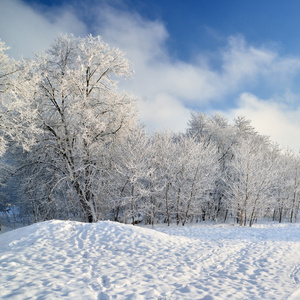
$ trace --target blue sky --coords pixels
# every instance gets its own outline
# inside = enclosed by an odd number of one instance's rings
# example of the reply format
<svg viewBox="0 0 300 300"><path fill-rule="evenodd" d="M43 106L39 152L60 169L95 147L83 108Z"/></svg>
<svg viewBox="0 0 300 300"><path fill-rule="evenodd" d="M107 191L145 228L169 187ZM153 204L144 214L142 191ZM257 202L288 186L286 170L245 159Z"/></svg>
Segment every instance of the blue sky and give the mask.
<svg viewBox="0 0 300 300"><path fill-rule="evenodd" d="M190 117L190 112L197 110L210 114L221 113L231 121L240 115L252 120L253 126L262 134L270 135L273 141L292 148L298 151L300 147L300 62L300 1L292 0L283 1L275 0L204 0L153 0L149 1L135 0L46 1L30 0L0 0L0 38L13 48L8 53L17 58L21 56L30 57L48 47L58 33L73 33L79 36L84 36L89 33L102 36L106 42L123 50L133 63L136 73L132 80L120 83L122 87L140 97L141 120L151 129L169 129L183 132Z"/></svg>

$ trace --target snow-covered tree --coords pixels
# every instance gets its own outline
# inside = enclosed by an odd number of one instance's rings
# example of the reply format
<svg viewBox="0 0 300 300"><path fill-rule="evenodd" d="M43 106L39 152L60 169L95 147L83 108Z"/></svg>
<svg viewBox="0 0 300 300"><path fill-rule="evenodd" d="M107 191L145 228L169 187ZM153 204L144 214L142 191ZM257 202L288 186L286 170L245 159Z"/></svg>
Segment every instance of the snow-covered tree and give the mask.
<svg viewBox="0 0 300 300"><path fill-rule="evenodd" d="M266 137L259 136L245 138L233 147L233 154L234 158L230 161L229 169L226 180L227 188L227 197L230 209L236 214L237 222L241 225L245 225L249 222L250 227L258 216L266 209L271 193L271 189L274 178L273 172L274 172L276 165L276 160L278 156L278 149L274 146L272 146Z"/></svg>
<svg viewBox="0 0 300 300"><path fill-rule="evenodd" d="M217 159L216 148L212 145L208 145L202 142L198 142L192 137L180 135L173 142L176 147L173 151L173 158L168 169L170 172L166 178L168 178L168 189L169 201L169 206L168 211L176 220L177 225L181 222L184 226L188 220L201 215L205 209L206 203L214 187L217 174L219 171L219 167Z"/></svg>
<svg viewBox="0 0 300 300"><path fill-rule="evenodd" d="M9 49L5 44L5 43L0 40L0 155L3 155L9 143L19 144L26 150L28 150L35 140L35 136L39 133L39 129L35 125L34 121L37 116L37 110L31 98L35 91L35 83L37 79L37 74L30 72L33 62L29 61L25 61L17 62L6 55L5 51Z"/></svg>
<svg viewBox="0 0 300 300"><path fill-rule="evenodd" d="M38 119L35 123L43 130L36 143L31 156L36 158L36 163L45 178L51 174L50 192L47 197L50 203L63 191L65 196L69 193L75 202L79 204L89 222L97 221L101 211L101 205L103 198L102 187L108 175L106 171L109 167L107 158L111 146L135 125L136 105L136 98L129 94L119 91L115 77L120 76L125 78L131 75L133 71L130 63L121 51L110 47L99 37L74 38L74 36L60 35L45 54L37 57L35 64L30 71L39 75L35 93L30 95L38 110Z"/></svg>
<svg viewBox="0 0 300 300"><path fill-rule="evenodd" d="M224 178L226 177L227 167L228 164L232 158L232 148L237 142L237 128L229 124L227 119L217 114L212 116L208 116L202 113L198 112L191 115L191 119L188 125L187 134L193 136L198 142L202 142L203 146L214 146L217 150L217 159L221 170L214 180L215 186L212 192L212 196L210 200L210 211L207 211L210 216L215 220L217 220L222 216L225 220L228 212L225 205L226 199Z"/></svg>
<svg viewBox="0 0 300 300"><path fill-rule="evenodd" d="M182 135L171 132L160 132L152 135L151 140L151 148L150 152L151 158L150 162L151 164L151 172L148 179L149 183L149 197L148 206L149 215L152 225L155 219L165 222L169 225L176 215L176 183L178 174L182 168L181 156L183 152L183 148L182 147L186 138Z"/></svg>
<svg viewBox="0 0 300 300"><path fill-rule="evenodd" d="M115 191L113 201L112 201L115 212L115 220L118 220L120 212L121 211L123 215L123 219L125 222L130 218L133 225L139 220L138 217L145 214L145 209L143 201L147 193L147 187L146 180L151 170L148 166L150 157L149 152L149 140L144 130L140 127L137 127L119 143L116 146L113 150L113 156L112 160L114 169L112 186Z"/></svg>
<svg viewBox="0 0 300 300"><path fill-rule="evenodd" d="M15 62L8 57L5 52L10 48L6 46L4 42L0 40L0 93L4 93L5 92L9 89L10 77L15 71L14 64L15 66Z"/></svg>
<svg viewBox="0 0 300 300"><path fill-rule="evenodd" d="M296 222L300 206L300 160L299 155L294 155L291 159L292 164L291 165L291 177L292 181L291 190L291 198L290 211L289 218L290 222Z"/></svg>
<svg viewBox="0 0 300 300"><path fill-rule="evenodd" d="M277 162L276 170L276 174L272 190L274 192L272 193L273 201L271 206L273 213L273 220L278 219L279 223L281 223L285 217L291 222L296 220L299 207L299 200L300 178L299 169L300 163L298 155L288 150L279 155Z"/></svg>

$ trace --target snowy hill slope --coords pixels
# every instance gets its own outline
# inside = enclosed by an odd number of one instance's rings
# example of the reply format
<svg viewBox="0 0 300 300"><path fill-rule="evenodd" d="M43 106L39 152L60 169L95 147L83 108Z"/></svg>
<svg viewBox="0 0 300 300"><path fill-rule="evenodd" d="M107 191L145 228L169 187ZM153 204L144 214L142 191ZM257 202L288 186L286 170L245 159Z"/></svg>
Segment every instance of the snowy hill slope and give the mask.
<svg viewBox="0 0 300 300"><path fill-rule="evenodd" d="M68 221L48 221L1 234L0 239L0 299L162 299L289 299L300 299L300 224L272 225L257 225L252 228L242 228L228 225L175 227L157 227L156 230L110 222L99 222L94 225Z"/></svg>

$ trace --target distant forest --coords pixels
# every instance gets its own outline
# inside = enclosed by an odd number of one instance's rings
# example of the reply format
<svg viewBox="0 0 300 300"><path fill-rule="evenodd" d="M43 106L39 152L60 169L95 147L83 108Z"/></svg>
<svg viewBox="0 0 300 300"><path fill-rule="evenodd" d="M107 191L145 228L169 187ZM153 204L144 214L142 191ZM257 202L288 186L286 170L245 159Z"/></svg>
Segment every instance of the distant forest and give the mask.
<svg viewBox="0 0 300 300"><path fill-rule="evenodd" d="M249 226L261 219L282 222L297 222L300 200L300 161L298 153L282 149L268 138L256 132L250 121L241 116L231 124L222 115L209 116L200 112L192 113L185 132L181 133L167 132L150 133L138 122L137 99L134 95L118 90L117 79L131 76L133 71L131 64L119 49L112 48L99 37L88 36L84 38L77 38L71 35L62 35L57 37L46 53L31 60L14 61L6 55L7 46L0 40L0 208L2 223L6 220L27 224L51 219L74 220L89 222L108 220L136 224L175 223L180 226L190 222L212 221L217 222L234 222L243 226Z"/></svg>

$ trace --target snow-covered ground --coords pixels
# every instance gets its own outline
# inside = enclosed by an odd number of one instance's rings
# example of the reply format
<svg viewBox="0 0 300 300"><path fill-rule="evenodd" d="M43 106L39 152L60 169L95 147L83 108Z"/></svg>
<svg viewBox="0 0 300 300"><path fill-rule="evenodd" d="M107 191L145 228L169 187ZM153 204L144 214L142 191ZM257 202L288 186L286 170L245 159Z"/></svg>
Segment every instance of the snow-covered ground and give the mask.
<svg viewBox="0 0 300 300"><path fill-rule="evenodd" d="M160 299L300 299L300 224L266 225L256 225L252 228L227 225L170 226L172 227L158 226L154 229L110 222L99 222L95 224L89 224L67 221L48 221L0 234L0 299Z"/></svg>

